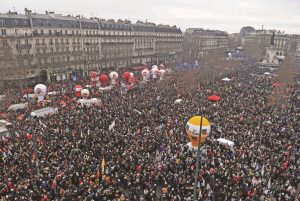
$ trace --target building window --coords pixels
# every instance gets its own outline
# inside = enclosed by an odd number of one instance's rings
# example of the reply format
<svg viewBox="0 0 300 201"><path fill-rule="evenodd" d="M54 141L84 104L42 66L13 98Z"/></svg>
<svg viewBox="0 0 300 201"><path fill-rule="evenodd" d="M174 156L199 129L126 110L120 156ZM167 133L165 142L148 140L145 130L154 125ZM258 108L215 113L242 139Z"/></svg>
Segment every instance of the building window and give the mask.
<svg viewBox="0 0 300 201"><path fill-rule="evenodd" d="M39 39L36 39L36 45L39 45Z"/></svg>
<svg viewBox="0 0 300 201"><path fill-rule="evenodd" d="M52 30L49 30L49 35L52 35Z"/></svg>
<svg viewBox="0 0 300 201"><path fill-rule="evenodd" d="M6 29L1 29L1 31L2 35L6 35Z"/></svg>

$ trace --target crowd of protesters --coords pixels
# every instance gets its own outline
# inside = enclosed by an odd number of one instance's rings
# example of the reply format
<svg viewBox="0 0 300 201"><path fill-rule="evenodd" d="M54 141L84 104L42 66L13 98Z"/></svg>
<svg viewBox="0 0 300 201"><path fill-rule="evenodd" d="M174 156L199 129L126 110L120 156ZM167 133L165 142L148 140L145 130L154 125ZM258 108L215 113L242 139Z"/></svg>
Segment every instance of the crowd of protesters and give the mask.
<svg viewBox="0 0 300 201"><path fill-rule="evenodd" d="M264 76L265 70L258 68L250 62L242 62L237 69L228 69L221 72L200 69L176 72L167 75L164 80L151 80L126 93L121 93L119 88L101 92L95 86L90 89L91 97L101 99L101 105L93 105L89 107L79 105L73 87L77 84L86 85L85 81L70 83L48 84L48 91L58 91L58 95L46 97L50 101L43 106L32 101L27 109L5 112L5 119L13 124L9 128L13 138L1 141L1 156L0 197L4 200L125 200L133 201L138 200L166 200L170 201L193 200L194 177L196 165L195 153L186 146L188 139L185 132L185 125L190 117L201 114L211 122L212 130L208 138L201 148L200 169L197 195L199 200L207 201L220 200L294 200L299 196L300 166L300 113L299 84L289 85L282 105L274 104L271 98L276 92L276 87L271 86L276 80L275 72ZM50 107L58 107L58 113L50 116L34 118L29 115L31 111L45 106ZM228 146L215 141L221 137L233 141L235 146ZM216 103L206 99L213 94L219 95L222 99ZM22 96L7 97L10 103L22 102ZM174 104L175 99L182 99L182 103ZM221 81L225 77L231 78L229 82ZM37 151L35 155L34 146Z"/></svg>

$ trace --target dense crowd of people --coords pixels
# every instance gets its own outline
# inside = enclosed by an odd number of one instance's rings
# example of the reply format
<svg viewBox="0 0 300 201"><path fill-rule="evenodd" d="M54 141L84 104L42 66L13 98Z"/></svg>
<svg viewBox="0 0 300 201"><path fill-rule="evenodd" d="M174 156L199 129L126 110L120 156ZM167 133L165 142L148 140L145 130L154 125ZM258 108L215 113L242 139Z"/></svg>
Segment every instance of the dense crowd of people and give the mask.
<svg viewBox="0 0 300 201"><path fill-rule="evenodd" d="M271 84L277 80L274 74L264 75L265 70L258 68L250 62L244 61L235 69L228 69L221 72L200 69L176 72L166 76L164 80L151 80L146 83L140 83L137 88L122 94L118 88L101 92L95 87L90 88L91 96L101 100L101 105L83 106L79 104L73 89L76 83L57 83L48 85L48 90L59 91L57 95L48 97L47 107L58 107L58 114L37 118L30 117L30 112L43 106L32 101L27 109L6 112L6 119L13 124L9 129L13 137L1 142L1 158L0 195L3 200L76 200L171 200L175 201L186 200L193 200L193 191L196 162L195 152L187 147L188 139L185 132L185 125L190 117L201 114L211 122L212 130L205 143L201 145L200 168L197 196L199 200L208 201L219 200L294 200L299 196L300 166L300 113L299 84L289 85L282 105L274 104L271 98L277 91ZM221 137L233 141L234 147L215 141ZM208 95L217 94L223 99L217 102L207 100ZM22 97L7 97L10 103L24 101ZM231 78L229 82L222 82L223 77ZM182 102L174 105L175 100L181 98ZM84 87L86 81L80 81ZM38 151L35 155L34 145Z"/></svg>

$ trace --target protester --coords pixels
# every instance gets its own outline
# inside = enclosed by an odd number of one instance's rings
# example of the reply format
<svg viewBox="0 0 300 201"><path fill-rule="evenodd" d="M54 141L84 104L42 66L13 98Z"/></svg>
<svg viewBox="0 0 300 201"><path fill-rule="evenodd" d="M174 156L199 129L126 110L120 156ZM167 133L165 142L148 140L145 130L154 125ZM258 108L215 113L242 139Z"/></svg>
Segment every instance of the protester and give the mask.
<svg viewBox="0 0 300 201"><path fill-rule="evenodd" d="M9 130L14 133L13 138L1 141L1 159L0 196L5 200L154 200L193 200L194 177L196 165L195 153L186 146L188 139L185 132L185 124L190 117L202 114L212 123L212 130L206 142L202 145L198 192L199 200L265 200L269 198L276 200L295 200L300 177L300 114L299 85L294 85L288 93L283 106L274 105L270 99L273 90L272 84L276 78L263 75L264 71L256 67L253 62L245 61L235 69L220 72L213 70L194 70L174 72L161 81L153 80L141 85L132 92L121 93L118 88L100 93L94 86L91 90L91 96L101 100L101 105L89 107L78 105L73 89L76 83L85 86L87 81L68 84L62 82L48 85L48 89L58 91L59 95L47 97L50 101L44 105L31 102L28 109L7 112L7 120L14 124ZM59 112L51 116L32 118L29 112L46 106L59 108ZM234 141L234 148L219 144L216 140L221 137ZM206 98L215 93L221 97L221 101L211 102ZM13 103L25 100L20 97L13 96L8 100ZM177 98L183 99L179 104L173 104ZM231 78L229 82L220 81L225 77ZM34 142L36 142L37 156L34 151ZM22 114L21 120L16 118ZM38 161L39 173L36 165Z"/></svg>

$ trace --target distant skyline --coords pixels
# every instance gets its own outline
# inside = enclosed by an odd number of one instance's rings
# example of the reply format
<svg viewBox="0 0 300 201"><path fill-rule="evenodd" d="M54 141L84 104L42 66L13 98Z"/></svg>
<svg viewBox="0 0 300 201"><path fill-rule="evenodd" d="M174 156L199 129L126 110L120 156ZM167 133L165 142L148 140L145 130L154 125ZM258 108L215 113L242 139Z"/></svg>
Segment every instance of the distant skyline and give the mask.
<svg viewBox="0 0 300 201"><path fill-rule="evenodd" d="M256 29L261 29L262 25L267 29L275 29L293 34L300 34L300 0L206 0L129 0L125 1L121 0L36 0L1 0L0 5L0 12L5 14L9 10L24 13L24 7L38 13L45 13L45 10L52 11L58 14L82 15L87 18L92 17L97 17L107 19L128 19L135 23L137 20L153 22L157 24L164 24L175 25L184 31L188 28L195 28L216 29L226 31L230 33L238 33L243 26L252 26Z"/></svg>

